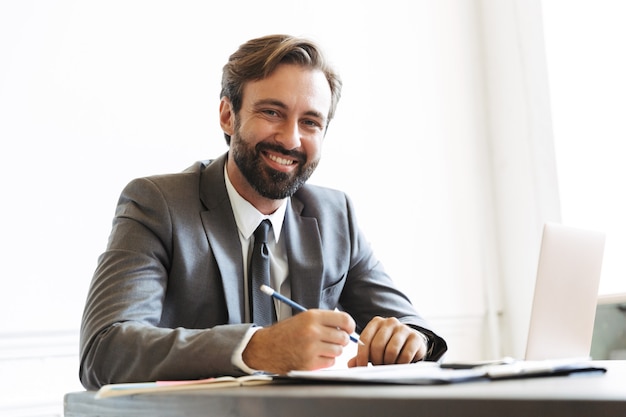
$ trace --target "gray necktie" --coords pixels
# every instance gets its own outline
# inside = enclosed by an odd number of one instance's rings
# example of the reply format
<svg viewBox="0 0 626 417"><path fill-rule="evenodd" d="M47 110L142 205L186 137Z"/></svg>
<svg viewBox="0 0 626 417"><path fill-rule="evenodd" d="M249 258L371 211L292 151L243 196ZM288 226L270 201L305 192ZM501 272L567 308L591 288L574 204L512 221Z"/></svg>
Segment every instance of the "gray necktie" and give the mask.
<svg viewBox="0 0 626 417"><path fill-rule="evenodd" d="M260 290L261 285L265 285L270 286L270 265L269 252L267 246L268 235L271 224L267 219L261 222L254 233L254 245L250 263L248 285L250 304L250 313L251 321L256 324L262 326L268 326L272 324L274 315L274 310L272 298Z"/></svg>

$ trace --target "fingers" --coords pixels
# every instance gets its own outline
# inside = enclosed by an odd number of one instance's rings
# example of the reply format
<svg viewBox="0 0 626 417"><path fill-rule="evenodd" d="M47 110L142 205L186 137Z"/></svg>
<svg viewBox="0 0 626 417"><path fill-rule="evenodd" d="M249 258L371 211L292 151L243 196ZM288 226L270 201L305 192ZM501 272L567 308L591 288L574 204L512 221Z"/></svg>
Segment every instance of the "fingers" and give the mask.
<svg viewBox="0 0 626 417"><path fill-rule="evenodd" d="M349 336L356 331L356 324L350 315L344 312L319 310L312 310L313 314L319 314L321 322L325 327L326 330L332 333L334 337L333 340L335 343L339 343L343 346L350 342ZM336 340L338 336L340 340Z"/></svg>
<svg viewBox="0 0 626 417"><path fill-rule="evenodd" d="M356 327L354 321L347 313L312 309L265 328L257 331L251 339L243 353L243 360L250 368L282 374L292 370L307 370L324 368L334 365L335 359L343 353L343 347L349 343L348 333L352 333Z"/></svg>
<svg viewBox="0 0 626 417"><path fill-rule="evenodd" d="M358 348L357 356L348 362L348 366L366 366L370 361L373 365L410 363L424 358L427 348L421 335L415 330L400 322L395 318L387 318L375 317L368 324L361 334L360 340L365 344Z"/></svg>

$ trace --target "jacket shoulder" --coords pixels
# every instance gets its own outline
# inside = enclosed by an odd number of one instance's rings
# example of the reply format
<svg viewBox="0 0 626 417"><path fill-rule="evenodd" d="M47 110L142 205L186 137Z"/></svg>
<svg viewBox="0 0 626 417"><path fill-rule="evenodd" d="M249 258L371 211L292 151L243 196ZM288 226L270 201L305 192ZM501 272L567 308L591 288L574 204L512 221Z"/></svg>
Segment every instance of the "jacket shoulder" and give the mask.
<svg viewBox="0 0 626 417"><path fill-rule="evenodd" d="M303 215L311 215L317 217L316 214L320 214L339 211L344 212L351 209L351 200L345 192L331 188L315 185L306 184L295 193L292 201L294 205L301 204Z"/></svg>

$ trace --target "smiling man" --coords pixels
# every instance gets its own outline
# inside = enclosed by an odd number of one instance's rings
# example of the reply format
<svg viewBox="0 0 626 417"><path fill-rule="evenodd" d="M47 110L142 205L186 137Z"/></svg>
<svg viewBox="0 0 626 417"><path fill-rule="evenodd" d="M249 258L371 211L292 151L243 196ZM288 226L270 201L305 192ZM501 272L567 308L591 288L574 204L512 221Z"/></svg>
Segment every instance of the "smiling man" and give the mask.
<svg viewBox="0 0 626 417"><path fill-rule="evenodd" d="M388 277L359 229L350 199L343 192L305 184L320 160L324 137L340 97L341 81L313 42L284 35L274 35L251 40L240 47L224 66L219 118L230 151L216 159L199 162L180 173L131 180L120 196L107 249L99 259L90 288L82 320L80 348L80 378L85 387L92 390L107 383L200 378L225 375L236 376L259 371L274 373L331 367L355 331L362 333L356 356L348 362L348 366L401 363L439 359L446 350L445 341L435 333ZM266 283L309 310L300 313L261 294L256 284L259 258L263 258Z"/></svg>

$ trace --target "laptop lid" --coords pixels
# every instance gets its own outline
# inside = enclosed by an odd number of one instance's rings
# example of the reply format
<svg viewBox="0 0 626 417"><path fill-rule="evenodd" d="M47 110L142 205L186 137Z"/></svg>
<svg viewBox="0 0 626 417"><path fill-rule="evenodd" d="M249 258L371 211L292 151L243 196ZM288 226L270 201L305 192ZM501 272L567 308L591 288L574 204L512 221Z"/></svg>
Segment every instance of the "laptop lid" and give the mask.
<svg viewBox="0 0 626 417"><path fill-rule="evenodd" d="M525 359L530 360L577 358L589 358L591 346L604 247L605 237L601 232L579 229L553 223L544 224L534 293Z"/></svg>

